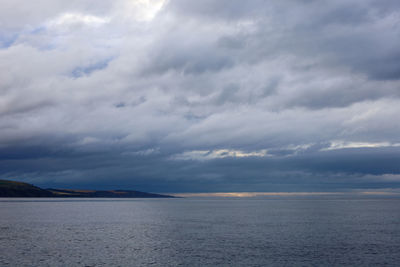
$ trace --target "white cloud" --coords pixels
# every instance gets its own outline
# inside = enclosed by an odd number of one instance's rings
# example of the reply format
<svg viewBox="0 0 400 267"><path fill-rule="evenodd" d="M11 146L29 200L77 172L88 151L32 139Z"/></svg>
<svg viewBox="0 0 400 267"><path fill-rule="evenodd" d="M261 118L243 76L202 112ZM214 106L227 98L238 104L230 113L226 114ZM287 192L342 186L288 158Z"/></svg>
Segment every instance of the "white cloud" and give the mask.
<svg viewBox="0 0 400 267"><path fill-rule="evenodd" d="M56 18L51 20L47 23L49 27L53 27L68 26L68 27L75 26L79 26L83 25L92 27L101 26L101 25L109 22L111 18L105 17L100 17L92 15L87 14L73 13L64 13Z"/></svg>
<svg viewBox="0 0 400 267"><path fill-rule="evenodd" d="M224 158L231 157L235 158L252 157L263 157L267 156L267 150L262 150L246 152L240 150L224 149L220 149L216 150L201 150L187 151L177 155L172 156L172 159L179 160L208 160L220 158Z"/></svg>
<svg viewBox="0 0 400 267"><path fill-rule="evenodd" d="M165 0L135 0L137 1L132 1L128 2L128 6L130 5L127 10L124 11L129 12L136 14L136 19L140 21L151 21L157 14L163 6L165 2Z"/></svg>
<svg viewBox="0 0 400 267"><path fill-rule="evenodd" d="M335 140L337 141L331 141L330 146L326 148L321 149L322 151L331 150L343 149L350 148L370 148L389 147L399 147L400 145L399 143L381 142L353 142L341 141Z"/></svg>

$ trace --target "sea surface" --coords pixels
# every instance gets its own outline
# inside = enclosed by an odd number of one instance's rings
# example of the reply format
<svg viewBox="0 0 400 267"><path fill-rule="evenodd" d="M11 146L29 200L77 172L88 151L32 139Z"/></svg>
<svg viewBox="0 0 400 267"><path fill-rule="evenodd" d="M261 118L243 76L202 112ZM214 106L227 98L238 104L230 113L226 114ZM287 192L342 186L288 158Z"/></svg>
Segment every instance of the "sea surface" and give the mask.
<svg viewBox="0 0 400 267"><path fill-rule="evenodd" d="M181 199L0 199L0 266L272 266L400 266L400 199L394 199L261 199L246 198L236 199L198 199L185 198Z"/></svg>

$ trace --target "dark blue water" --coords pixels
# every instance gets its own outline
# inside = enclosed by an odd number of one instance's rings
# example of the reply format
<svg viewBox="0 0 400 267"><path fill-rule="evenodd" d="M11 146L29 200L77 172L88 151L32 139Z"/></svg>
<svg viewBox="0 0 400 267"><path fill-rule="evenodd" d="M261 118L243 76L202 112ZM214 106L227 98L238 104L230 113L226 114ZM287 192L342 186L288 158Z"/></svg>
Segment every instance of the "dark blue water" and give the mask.
<svg viewBox="0 0 400 267"><path fill-rule="evenodd" d="M21 201L1 199L0 204L0 266L190 266L218 265L231 266L310 266L379 265L398 266L400 259L400 200L393 199L347 200L303 199L260 200L254 199L177 199L83 200L35 200Z"/></svg>

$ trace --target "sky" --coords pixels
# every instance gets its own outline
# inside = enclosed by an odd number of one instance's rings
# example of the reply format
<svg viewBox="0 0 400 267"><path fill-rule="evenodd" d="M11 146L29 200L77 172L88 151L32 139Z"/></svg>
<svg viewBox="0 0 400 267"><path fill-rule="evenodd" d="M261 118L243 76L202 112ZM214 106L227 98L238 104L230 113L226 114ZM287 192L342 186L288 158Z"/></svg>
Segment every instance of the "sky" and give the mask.
<svg viewBox="0 0 400 267"><path fill-rule="evenodd" d="M325 1L301 0L276 1L208 0L197 1L177 0L40 0L36 1L0 0L0 178L28 182L42 187L104 189L132 189L154 192L343 192L355 190L391 190L400 188L400 24L400 0L347 0Z"/></svg>

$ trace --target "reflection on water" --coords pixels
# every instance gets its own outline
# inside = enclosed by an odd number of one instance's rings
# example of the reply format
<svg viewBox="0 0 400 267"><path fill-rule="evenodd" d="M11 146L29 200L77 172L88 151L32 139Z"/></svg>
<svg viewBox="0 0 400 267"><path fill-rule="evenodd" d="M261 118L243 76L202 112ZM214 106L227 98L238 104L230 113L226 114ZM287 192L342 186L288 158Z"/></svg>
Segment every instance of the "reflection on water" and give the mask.
<svg viewBox="0 0 400 267"><path fill-rule="evenodd" d="M166 266L182 265L187 266L214 265L241 266L290 265L396 265L400 260L400 200L396 199L343 200L337 199L137 199L119 200L89 199L83 200L0 200L0 266L145 266L149 265Z"/></svg>

